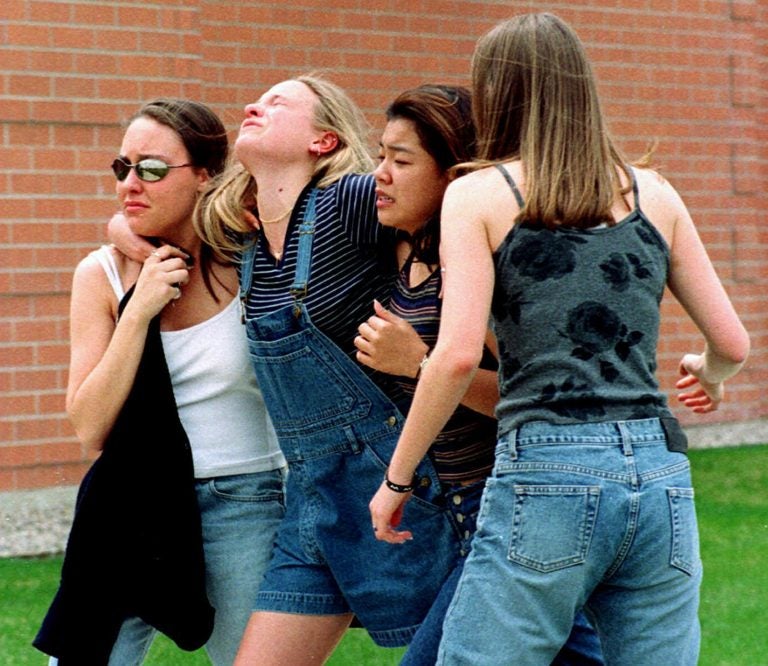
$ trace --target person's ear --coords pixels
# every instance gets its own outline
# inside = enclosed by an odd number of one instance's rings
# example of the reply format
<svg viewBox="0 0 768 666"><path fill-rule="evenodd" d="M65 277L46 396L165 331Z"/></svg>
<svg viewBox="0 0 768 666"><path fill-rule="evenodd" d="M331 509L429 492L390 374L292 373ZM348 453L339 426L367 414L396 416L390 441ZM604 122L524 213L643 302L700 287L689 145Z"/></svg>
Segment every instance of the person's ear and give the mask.
<svg viewBox="0 0 768 666"><path fill-rule="evenodd" d="M210 180L210 176L206 168L201 168L196 170L199 180L197 190L200 193L205 191Z"/></svg>
<svg viewBox="0 0 768 666"><path fill-rule="evenodd" d="M338 146L339 142L338 136L334 132L326 131L318 138L313 141L310 147L310 152L318 157L334 150Z"/></svg>

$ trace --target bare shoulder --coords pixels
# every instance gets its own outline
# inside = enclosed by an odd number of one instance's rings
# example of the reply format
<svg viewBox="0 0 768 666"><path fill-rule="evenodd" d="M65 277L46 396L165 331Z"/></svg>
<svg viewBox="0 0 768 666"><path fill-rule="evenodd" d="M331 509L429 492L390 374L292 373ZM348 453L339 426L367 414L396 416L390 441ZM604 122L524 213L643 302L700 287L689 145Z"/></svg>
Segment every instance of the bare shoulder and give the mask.
<svg viewBox="0 0 768 666"><path fill-rule="evenodd" d="M107 251L111 256L118 273L123 279L127 276L138 274L142 264L133 261L123 254L113 246L105 246L97 250L91 252L82 259L78 264L75 270L75 278L91 283L94 282L107 282L107 278L104 267L97 257L97 253Z"/></svg>
<svg viewBox="0 0 768 666"><path fill-rule="evenodd" d="M680 196L675 188L665 177L655 170L644 168L634 168L634 173L637 181L641 206L646 212L659 207L675 209L684 205Z"/></svg>
<svg viewBox="0 0 768 666"><path fill-rule="evenodd" d="M113 315L117 312L117 297L104 267L97 257L96 252L91 252L78 263L74 272L72 287L72 306L76 308L80 303L88 309L103 308ZM131 284L136 279L142 265L130 259L115 248L110 246L106 250L111 254L119 276L125 289L126 284Z"/></svg>
<svg viewBox="0 0 768 666"><path fill-rule="evenodd" d="M634 168L634 172L637 180L640 207L648 219L659 231L671 247L676 227L680 222L690 223L690 215L680 195L670 182L658 172L651 169Z"/></svg>
<svg viewBox="0 0 768 666"><path fill-rule="evenodd" d="M96 257L95 252L91 252L80 260L75 270L75 282L84 282L90 284L100 282L106 278L103 267Z"/></svg>
<svg viewBox="0 0 768 666"><path fill-rule="evenodd" d="M488 166L462 176L451 183L447 192L451 197L467 204L471 203L475 210L481 213L497 210L499 204L508 205L512 193L510 188L505 182L504 177L496 166ZM516 163L502 165L506 170L518 181Z"/></svg>
<svg viewBox="0 0 768 666"><path fill-rule="evenodd" d="M511 176L517 180L521 178L521 169L519 161L515 161L496 165L486 166L466 174L455 180L455 182L462 182L466 186L487 186L491 187L498 186L499 182L503 182L504 176L501 174L500 169L507 171Z"/></svg>
<svg viewBox="0 0 768 666"><path fill-rule="evenodd" d="M487 244L492 250L496 249L509 232L519 212L519 205L501 169L511 176L519 188L522 181L522 170L518 162L504 163L499 169L496 165L483 168L463 176L450 184L444 201L442 221L446 225L458 222L476 230L482 230Z"/></svg>
<svg viewBox="0 0 768 666"><path fill-rule="evenodd" d="M454 194L461 193L462 196L470 195L476 191L478 187L484 187L487 183L489 168L484 168L479 170L473 171L459 177L450 183L448 187L448 191Z"/></svg>

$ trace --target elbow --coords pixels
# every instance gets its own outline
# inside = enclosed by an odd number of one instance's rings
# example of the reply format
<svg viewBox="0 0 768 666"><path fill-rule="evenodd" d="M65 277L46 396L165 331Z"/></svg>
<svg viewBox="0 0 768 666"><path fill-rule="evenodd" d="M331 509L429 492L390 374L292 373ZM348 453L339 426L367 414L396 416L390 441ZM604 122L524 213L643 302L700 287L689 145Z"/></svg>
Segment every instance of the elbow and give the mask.
<svg viewBox="0 0 768 666"><path fill-rule="evenodd" d="M703 358L704 365L703 374L709 382L722 381L731 377L741 370L748 357L750 349L749 337L741 326L739 330L732 330L728 336L720 336L716 343L708 339Z"/></svg>
<svg viewBox="0 0 768 666"><path fill-rule="evenodd" d="M478 367L482 356L479 354L475 355L465 354L458 358L455 367L455 371L458 376L465 377L474 374Z"/></svg>
<svg viewBox="0 0 768 666"><path fill-rule="evenodd" d="M102 452L106 438L99 433L90 425L86 423L80 423L74 415L70 413L70 421L72 424L78 441L91 452L97 453Z"/></svg>
<svg viewBox="0 0 768 666"><path fill-rule="evenodd" d="M432 356L438 356L435 360L449 377L461 380L471 376L477 369L482 357L482 349L475 353L472 349L463 348L461 349L444 349L441 353L436 349Z"/></svg>
<svg viewBox="0 0 768 666"><path fill-rule="evenodd" d="M738 362L741 364L745 363L748 357L751 350L751 342L748 334L746 330L747 329L743 329L742 344L740 351L739 360Z"/></svg>
<svg viewBox="0 0 768 666"><path fill-rule="evenodd" d="M99 453L103 450L104 444L104 438L98 437L93 433L78 431L76 428L76 432L78 439L87 450L93 453Z"/></svg>
<svg viewBox="0 0 768 666"><path fill-rule="evenodd" d="M742 353L732 355L732 362L739 366L743 366L746 362L748 358L750 349L748 344L744 349Z"/></svg>
<svg viewBox="0 0 768 666"><path fill-rule="evenodd" d="M749 355L751 347L750 339L746 330L742 327L739 331L730 336L726 343L721 345L716 349L716 353L722 358L735 365L740 366L745 363Z"/></svg>

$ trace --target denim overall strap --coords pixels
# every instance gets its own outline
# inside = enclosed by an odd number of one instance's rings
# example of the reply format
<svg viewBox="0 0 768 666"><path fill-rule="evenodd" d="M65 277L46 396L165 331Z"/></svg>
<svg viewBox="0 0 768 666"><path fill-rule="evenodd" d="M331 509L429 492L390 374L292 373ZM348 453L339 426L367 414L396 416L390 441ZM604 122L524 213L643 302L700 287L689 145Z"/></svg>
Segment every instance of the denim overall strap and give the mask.
<svg viewBox="0 0 768 666"><path fill-rule="evenodd" d="M315 205L318 191L315 187L311 192L303 218L298 231L299 235L296 270L294 281L290 289L290 293L294 298L296 316L299 314L301 302L308 292L308 283L311 270L312 250L316 216Z"/></svg>

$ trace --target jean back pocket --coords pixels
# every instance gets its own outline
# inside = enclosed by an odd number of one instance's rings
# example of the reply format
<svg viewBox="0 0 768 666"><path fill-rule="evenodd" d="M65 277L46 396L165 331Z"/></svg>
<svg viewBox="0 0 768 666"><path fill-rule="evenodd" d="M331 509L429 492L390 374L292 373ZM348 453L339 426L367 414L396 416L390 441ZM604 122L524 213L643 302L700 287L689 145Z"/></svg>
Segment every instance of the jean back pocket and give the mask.
<svg viewBox="0 0 768 666"><path fill-rule="evenodd" d="M515 485L515 496L512 529L508 553L509 560L538 571L549 572L580 564L585 561L594 531L601 488L594 486L553 485Z"/></svg>

